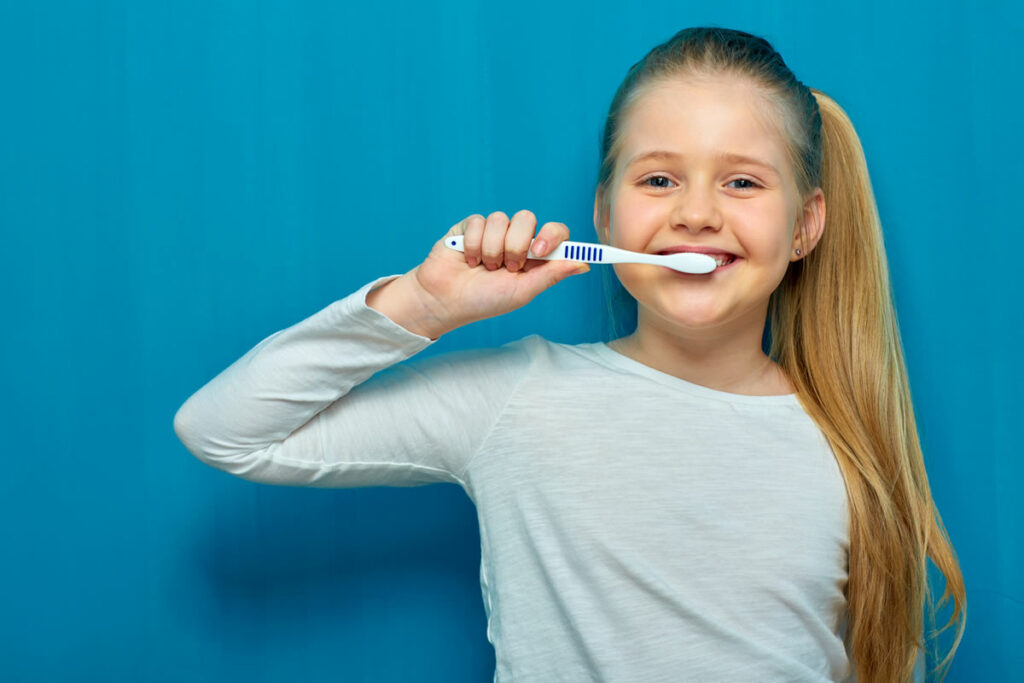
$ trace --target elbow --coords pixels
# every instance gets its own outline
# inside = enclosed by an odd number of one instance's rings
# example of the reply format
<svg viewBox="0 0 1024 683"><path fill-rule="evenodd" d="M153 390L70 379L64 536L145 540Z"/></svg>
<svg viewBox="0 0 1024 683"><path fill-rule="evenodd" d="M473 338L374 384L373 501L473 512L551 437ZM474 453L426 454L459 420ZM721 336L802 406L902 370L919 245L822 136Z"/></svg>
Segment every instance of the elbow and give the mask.
<svg viewBox="0 0 1024 683"><path fill-rule="evenodd" d="M244 479L255 479L263 457L263 451L242 448L226 445L218 435L204 428L201 420L197 421L193 415L194 411L189 409L189 402L185 402L175 414L173 420L173 429L178 439L193 456L204 464L213 468Z"/></svg>
<svg viewBox="0 0 1024 683"><path fill-rule="evenodd" d="M187 401L176 412L173 419L173 430L178 439L193 456L207 464L214 465L216 459L213 455L209 440L203 437L201 428L196 425L189 409L189 402Z"/></svg>
<svg viewBox="0 0 1024 683"><path fill-rule="evenodd" d="M187 402L176 411L173 420L173 430L179 441L194 455L202 460L202 454L201 450L198 446L198 441L190 424L188 414L186 408Z"/></svg>

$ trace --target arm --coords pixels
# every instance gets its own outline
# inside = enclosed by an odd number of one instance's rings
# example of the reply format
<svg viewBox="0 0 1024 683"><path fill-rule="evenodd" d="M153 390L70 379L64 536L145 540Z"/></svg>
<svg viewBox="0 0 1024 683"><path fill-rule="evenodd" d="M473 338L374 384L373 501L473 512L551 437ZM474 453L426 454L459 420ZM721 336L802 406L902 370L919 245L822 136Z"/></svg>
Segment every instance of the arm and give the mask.
<svg viewBox="0 0 1024 683"><path fill-rule="evenodd" d="M365 303L368 292L389 278L379 278L295 325L270 335L187 399L174 416L174 430L187 449L205 463L247 480L272 484L342 487L382 485L411 486L444 480L465 485L462 476L467 465L502 410L527 361L522 352L506 347L455 352L397 365L435 341L408 330Z"/></svg>

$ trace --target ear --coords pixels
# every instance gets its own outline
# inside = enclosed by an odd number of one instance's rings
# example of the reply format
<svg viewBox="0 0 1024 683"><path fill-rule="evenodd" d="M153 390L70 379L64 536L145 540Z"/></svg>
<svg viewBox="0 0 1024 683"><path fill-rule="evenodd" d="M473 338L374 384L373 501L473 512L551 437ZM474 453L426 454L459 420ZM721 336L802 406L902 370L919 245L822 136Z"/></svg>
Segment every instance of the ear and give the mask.
<svg viewBox="0 0 1024 683"><path fill-rule="evenodd" d="M790 252L790 261L796 261L806 257L815 247L822 237L825 223L826 208L823 191L818 186L804 203L800 219L796 223L793 235L793 243ZM798 256L795 252L796 249L800 249L802 253ZM804 230L800 231L802 223Z"/></svg>

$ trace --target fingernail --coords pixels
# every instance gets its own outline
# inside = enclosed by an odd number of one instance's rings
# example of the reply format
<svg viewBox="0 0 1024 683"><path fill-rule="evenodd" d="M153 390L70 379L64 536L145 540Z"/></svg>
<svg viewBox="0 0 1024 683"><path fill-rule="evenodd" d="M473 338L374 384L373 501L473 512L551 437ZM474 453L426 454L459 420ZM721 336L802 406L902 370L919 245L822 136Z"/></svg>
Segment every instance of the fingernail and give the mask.
<svg viewBox="0 0 1024 683"><path fill-rule="evenodd" d="M542 240L536 240L532 246L532 250L534 254L540 256L544 255L544 253L547 247L546 243Z"/></svg>
<svg viewBox="0 0 1024 683"><path fill-rule="evenodd" d="M583 266L574 270L572 274L580 274L584 273L589 272L590 268L589 265L584 264Z"/></svg>

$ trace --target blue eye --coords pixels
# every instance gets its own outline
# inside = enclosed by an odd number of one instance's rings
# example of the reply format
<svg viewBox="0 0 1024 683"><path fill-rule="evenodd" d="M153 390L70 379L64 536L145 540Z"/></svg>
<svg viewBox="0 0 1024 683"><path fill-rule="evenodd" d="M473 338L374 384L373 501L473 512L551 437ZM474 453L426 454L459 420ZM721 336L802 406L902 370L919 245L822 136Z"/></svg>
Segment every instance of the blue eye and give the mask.
<svg viewBox="0 0 1024 683"><path fill-rule="evenodd" d="M653 180L665 180L671 182L667 177L659 175L655 175L657 176L652 176L644 180L642 184L652 187L663 188L667 186L661 185L649 185L649 182Z"/></svg>
<svg viewBox="0 0 1024 683"><path fill-rule="evenodd" d="M660 189L665 189L668 185L656 184L651 184L651 181L663 180L669 183L673 181L662 175L656 175L647 178L642 181L643 185ZM736 189L753 189L761 186L759 184L747 178L738 178L730 181L729 185L736 183L747 183L747 185L734 188Z"/></svg>

